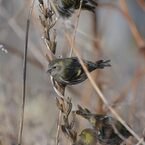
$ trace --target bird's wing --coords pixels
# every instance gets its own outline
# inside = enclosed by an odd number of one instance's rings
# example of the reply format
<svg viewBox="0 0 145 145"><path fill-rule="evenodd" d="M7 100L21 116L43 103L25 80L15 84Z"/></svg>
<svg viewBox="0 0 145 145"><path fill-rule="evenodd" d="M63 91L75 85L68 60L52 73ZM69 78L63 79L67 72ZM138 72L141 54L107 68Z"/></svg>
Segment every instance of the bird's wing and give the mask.
<svg viewBox="0 0 145 145"><path fill-rule="evenodd" d="M66 78L63 78L65 83L69 83L67 84L71 83L73 84L78 83L85 79L86 77L86 76L77 58L75 57L73 58L68 58L65 62L65 68L64 73L65 73L64 77Z"/></svg>

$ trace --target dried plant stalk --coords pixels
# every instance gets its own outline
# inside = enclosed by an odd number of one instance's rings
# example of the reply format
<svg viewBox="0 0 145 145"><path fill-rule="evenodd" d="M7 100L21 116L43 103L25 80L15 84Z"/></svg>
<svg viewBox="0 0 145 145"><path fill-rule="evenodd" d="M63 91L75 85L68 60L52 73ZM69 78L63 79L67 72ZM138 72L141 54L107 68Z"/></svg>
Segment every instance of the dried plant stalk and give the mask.
<svg viewBox="0 0 145 145"><path fill-rule="evenodd" d="M71 45L70 54L70 58L72 56L73 52L73 48L75 44L75 40L78 26L80 14L81 13L81 9L83 0L81 0L80 3L79 9L77 14L77 18L74 31L73 37Z"/></svg>
<svg viewBox="0 0 145 145"><path fill-rule="evenodd" d="M19 127L18 140L17 139L18 145L22 145L22 135L23 131L24 117L25 104L26 90L26 78L27 72L26 74L27 70L27 57L28 43L28 39L29 29L30 21L32 13L32 12L34 5L35 0L33 0L32 3L28 16L26 29L25 44L24 53L23 68L23 80L22 84L23 82L22 87L23 85L22 92L22 99L21 110L21 114Z"/></svg>

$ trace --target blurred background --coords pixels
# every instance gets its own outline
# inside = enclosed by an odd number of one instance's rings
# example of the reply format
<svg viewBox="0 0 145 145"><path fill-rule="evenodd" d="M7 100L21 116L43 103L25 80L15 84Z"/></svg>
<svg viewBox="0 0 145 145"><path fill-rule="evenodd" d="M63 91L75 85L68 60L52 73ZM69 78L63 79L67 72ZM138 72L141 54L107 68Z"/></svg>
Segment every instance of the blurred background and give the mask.
<svg viewBox="0 0 145 145"><path fill-rule="evenodd" d="M132 128L138 135L143 136L145 121L144 123L145 115L144 111L145 109L145 47L144 41L145 33L145 0L100 0L100 6L96 10L95 15L87 11L82 11L79 20L79 25L77 31L75 46L78 50L82 58L83 58L93 61L100 59L111 59L111 66L113 67L91 73L92 76L96 83L100 88L110 104L118 113ZM31 2L30 0L0 0L0 141L2 145L16 145L19 126L22 92L22 76L23 60L22 62L25 42L25 37L26 23ZM53 89L50 79L50 77L46 72L48 62L44 54L44 47L46 47L42 39L43 33L42 28L38 19L39 15L38 1L36 0L30 27L28 57L27 82L27 87L24 124L23 143L27 145L53 145L56 134L58 113L55 98L57 95ZM73 109L76 109L78 104L88 108L93 112L110 114L109 110L105 107L97 94L94 90L89 81L88 80L76 86L67 87L65 94L66 97L72 97ZM68 57L70 52L70 46L65 37L64 33L72 34L74 30L74 26L76 22L76 13L73 17L67 20L60 18L55 27L57 34L57 56ZM88 126L87 122L79 117L77 123L80 130ZM105 5L105 2L119 7L119 10L109 5ZM3 51L2 45L8 52ZM125 11L125 13L120 12L120 9ZM62 139L59 144L63 144Z"/></svg>

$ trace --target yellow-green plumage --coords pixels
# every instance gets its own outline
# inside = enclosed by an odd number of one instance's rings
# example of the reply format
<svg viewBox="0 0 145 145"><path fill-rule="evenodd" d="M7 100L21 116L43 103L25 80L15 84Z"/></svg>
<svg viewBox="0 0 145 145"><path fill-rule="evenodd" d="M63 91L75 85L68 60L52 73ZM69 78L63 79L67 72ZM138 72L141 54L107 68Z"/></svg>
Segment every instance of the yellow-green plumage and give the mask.
<svg viewBox="0 0 145 145"><path fill-rule="evenodd" d="M56 59L51 61L48 66L48 71L50 74L54 79L56 81L61 84L65 86L68 85L74 85L82 82L86 80L87 78L87 77L77 57L70 57L72 58L68 58ZM91 72L95 70L96 69L103 69L103 68L111 66L110 63L109 65L110 60L105 61L103 60L96 61L95 63L85 60L83 60L83 61L89 72Z"/></svg>
<svg viewBox="0 0 145 145"><path fill-rule="evenodd" d="M76 143L72 144L75 145L96 145L97 141L97 134L95 130L90 128L86 128L88 129L84 129L79 136L78 142L77 140Z"/></svg>
<svg viewBox="0 0 145 145"><path fill-rule="evenodd" d="M94 129L97 131L97 137L99 142L104 145L120 145L124 140L130 136L131 136L130 132L117 120L110 116L106 115L99 114L95 114L91 113L88 109L84 108L83 108L80 106L77 107L79 108L76 113L89 121Z"/></svg>

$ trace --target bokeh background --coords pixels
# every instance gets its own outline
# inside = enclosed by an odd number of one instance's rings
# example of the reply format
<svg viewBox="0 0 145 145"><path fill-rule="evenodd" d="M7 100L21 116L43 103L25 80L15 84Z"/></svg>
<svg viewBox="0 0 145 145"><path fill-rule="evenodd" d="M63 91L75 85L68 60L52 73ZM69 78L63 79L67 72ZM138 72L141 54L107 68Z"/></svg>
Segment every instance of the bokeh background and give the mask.
<svg viewBox="0 0 145 145"><path fill-rule="evenodd" d="M100 0L100 3L110 3L124 9L126 3L129 18L116 9L109 6L104 6L102 5L97 8L95 14L86 11L82 11L79 21L79 25L77 31L75 46L78 50L82 58L94 61L98 59L111 59L111 63L112 67L102 70L93 72L91 75L101 89L104 95L107 99L109 103L118 113L132 128L139 136L144 136L145 116L145 61L145 44L144 40L145 34L145 0ZM2 145L16 145L19 126L22 94L22 78L23 60L22 62L25 42L25 37L26 23L31 2L30 0L0 0L0 45L4 47L9 53L5 53L0 47L0 141ZM46 72L48 62L44 54L44 43L42 39L43 33L38 17L39 13L38 2L36 1L30 27L28 57L27 82L27 88L24 125L23 138L23 143L27 145L53 145L55 142L56 131L57 127L58 111L56 104L55 98L57 95L53 89L50 79L50 77ZM67 97L72 97L73 109L76 109L78 104L89 108L92 112L105 113L111 114L110 113L106 106L105 107L88 80L78 85L69 87L68 86L65 95ZM68 21L60 18L55 26L57 34L57 57L65 57L69 56L70 46L64 34L66 33L71 34L73 33L76 20L76 13ZM78 132L82 129L89 126L85 120L78 118L76 122L79 128ZM130 22L133 22L137 32L131 31L132 29ZM67 139L65 138L65 144L69 143ZM60 139L60 143L64 145L63 140ZM64 138L64 137L61 133L61 138ZM138 34L140 36L133 37Z"/></svg>

